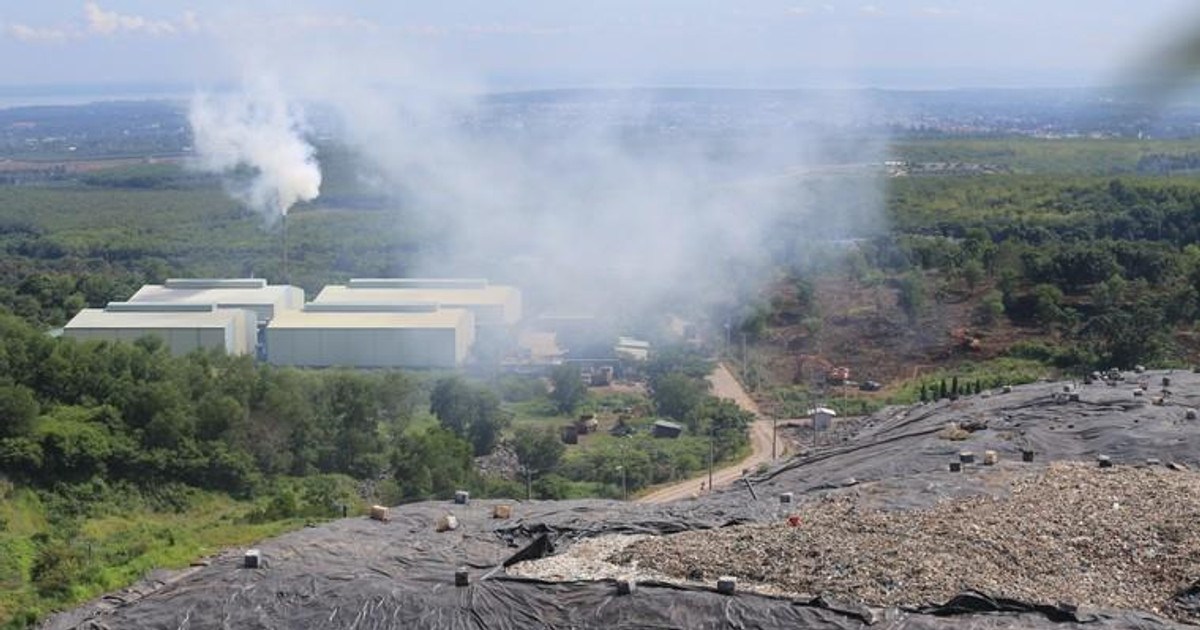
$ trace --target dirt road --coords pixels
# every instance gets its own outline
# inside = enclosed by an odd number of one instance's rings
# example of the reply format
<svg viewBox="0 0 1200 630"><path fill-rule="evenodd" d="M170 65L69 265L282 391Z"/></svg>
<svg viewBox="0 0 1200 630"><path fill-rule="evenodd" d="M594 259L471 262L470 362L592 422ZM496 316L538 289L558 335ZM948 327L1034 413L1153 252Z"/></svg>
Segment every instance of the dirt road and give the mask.
<svg viewBox="0 0 1200 630"><path fill-rule="evenodd" d="M716 397L731 399L743 409L752 413L758 418L751 427L750 433L751 447L751 454L740 462L734 465L714 471L713 478L713 485L719 487L728 485L738 480L742 475L743 469L756 469L759 464L771 462L773 423L771 419L762 417L757 406L729 371L724 364L719 364L709 378L712 385L712 392ZM686 498L699 493L702 482L707 490L708 475L706 470L701 476L659 488L637 499L640 503L663 503ZM778 445L780 456L784 455L784 445L781 440Z"/></svg>

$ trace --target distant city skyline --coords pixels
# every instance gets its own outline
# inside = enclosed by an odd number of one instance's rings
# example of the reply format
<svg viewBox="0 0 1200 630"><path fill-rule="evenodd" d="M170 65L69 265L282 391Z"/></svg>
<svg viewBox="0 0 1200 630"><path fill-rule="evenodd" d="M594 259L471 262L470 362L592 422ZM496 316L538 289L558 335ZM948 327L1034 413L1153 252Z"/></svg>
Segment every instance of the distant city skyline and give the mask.
<svg viewBox="0 0 1200 630"><path fill-rule="evenodd" d="M402 3L262 0L238 3L237 9L217 0L59 0L35 3L5 0L0 5L0 86L169 86L184 89L234 82L263 68L300 74L316 54L368 62L386 70L372 75L405 83L410 65L437 69L436 74L463 77L475 89L675 85L746 87L858 87L909 88L1088 86L1120 81L1122 68L1168 41L1188 24L1200 24L1193 2L1178 0L1001 1L889 0L682 0L586 2L581 0L451 0L440 3Z"/></svg>

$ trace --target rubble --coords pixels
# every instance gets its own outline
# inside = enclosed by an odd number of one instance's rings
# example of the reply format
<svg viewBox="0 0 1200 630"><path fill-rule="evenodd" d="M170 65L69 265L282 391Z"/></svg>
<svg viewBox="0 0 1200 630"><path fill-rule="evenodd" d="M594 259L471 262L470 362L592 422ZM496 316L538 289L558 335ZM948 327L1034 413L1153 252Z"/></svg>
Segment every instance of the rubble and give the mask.
<svg viewBox="0 0 1200 630"><path fill-rule="evenodd" d="M799 506L805 520L798 528L779 523L740 525L712 531L698 531L648 538L624 545L608 559L614 564L669 574L677 580L714 579L728 575L798 597L822 596L877 606L919 607L944 602L965 590L1033 602L1147 610L1192 623L1200 622L1200 611L1190 610L1173 600L1200 578L1200 530L1193 526L1200 517L1200 475L1157 468L1097 468L1080 463L1055 463L1046 468L1008 467L1012 485L1006 497L982 496L944 501L931 508L906 511L862 509L854 495L831 496Z"/></svg>

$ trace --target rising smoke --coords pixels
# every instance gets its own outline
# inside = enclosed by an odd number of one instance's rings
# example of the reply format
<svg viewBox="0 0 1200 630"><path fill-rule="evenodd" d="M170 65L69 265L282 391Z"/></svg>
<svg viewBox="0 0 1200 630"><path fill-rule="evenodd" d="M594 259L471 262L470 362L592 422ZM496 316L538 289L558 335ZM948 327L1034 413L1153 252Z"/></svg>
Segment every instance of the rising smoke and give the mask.
<svg viewBox="0 0 1200 630"><path fill-rule="evenodd" d="M732 291L748 300L778 266L781 251L794 258L830 242L881 228L879 179L863 166L854 177L832 174L829 169L880 162L884 143L876 137L846 138L861 113L848 99L783 94L746 105L744 95L714 92L710 103L702 93L681 93L702 103L691 110L676 91L620 90L544 95L488 95L459 70L377 41L357 52L353 46L310 47L314 42L277 41L268 46L258 40L249 48L247 66L269 69L292 98L319 105L339 122L337 137L374 168L374 175L397 210L397 232L429 234L414 264L384 271L391 275L484 277L521 286L535 310L618 315L644 310L689 309ZM192 115L198 136L210 137L201 153L226 156L209 162L218 171L251 164L260 175L247 196L257 207L315 197L320 177L309 146L301 140L294 112L276 93L264 108L242 96L220 105L198 99ZM273 64L272 59L306 59L302 69Z"/></svg>
<svg viewBox="0 0 1200 630"><path fill-rule="evenodd" d="M200 169L223 175L232 194L243 202L261 213L270 224L283 217L295 203L314 200L319 194L322 177L313 146L306 141L304 117L301 110L286 99L281 91L271 83L260 82L240 93L217 95L197 94L192 101L189 117Z"/></svg>

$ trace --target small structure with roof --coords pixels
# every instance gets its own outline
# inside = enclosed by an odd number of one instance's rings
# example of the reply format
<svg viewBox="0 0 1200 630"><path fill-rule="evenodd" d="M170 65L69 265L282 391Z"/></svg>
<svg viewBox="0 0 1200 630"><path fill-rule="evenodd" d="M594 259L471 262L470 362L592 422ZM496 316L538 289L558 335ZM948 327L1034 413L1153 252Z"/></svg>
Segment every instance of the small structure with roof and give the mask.
<svg viewBox="0 0 1200 630"><path fill-rule="evenodd" d="M814 431L826 431L831 427L833 418L837 417L837 413L832 409L825 407L818 407L810 411L809 415L812 419L812 423Z"/></svg>
<svg viewBox="0 0 1200 630"><path fill-rule="evenodd" d="M678 438L682 433L684 427L680 424L665 420L659 420L654 423L652 430L653 437L660 438Z"/></svg>

